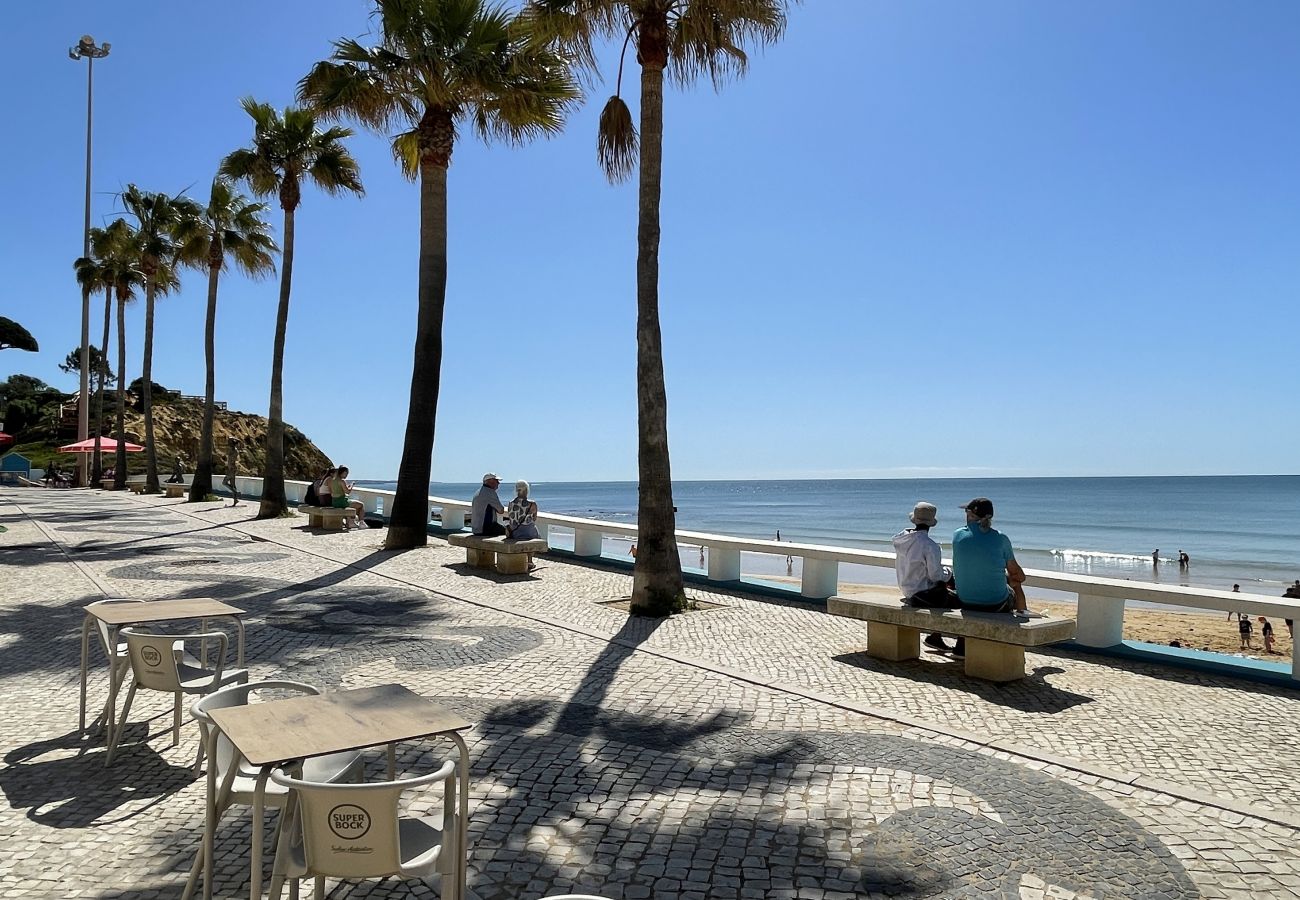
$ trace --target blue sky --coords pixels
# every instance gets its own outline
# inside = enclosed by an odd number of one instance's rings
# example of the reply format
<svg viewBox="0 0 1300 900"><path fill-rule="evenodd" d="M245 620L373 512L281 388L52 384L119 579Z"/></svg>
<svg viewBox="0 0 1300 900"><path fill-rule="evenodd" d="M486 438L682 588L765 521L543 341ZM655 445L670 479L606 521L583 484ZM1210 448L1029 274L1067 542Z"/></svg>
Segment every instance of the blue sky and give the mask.
<svg viewBox="0 0 1300 900"><path fill-rule="evenodd" d="M1300 434L1294 345L1300 284L1300 130L1293 97L1300 78L1300 6L1291 0L1061 3L815 0L793 10L784 42L753 55L750 75L724 89L671 90L667 98L661 294L674 475L679 479L960 475L1295 473ZM610 85L598 85L561 137L516 150L461 138L450 171L450 272L434 480L475 480L486 468L539 481L635 478L635 186L609 187L595 164L595 121ZM79 341L80 300L70 268L82 245L85 69L65 52L86 31L114 48L96 67L94 223L104 224L117 208L113 194L126 184L204 197L219 158L252 136L239 97L291 103L296 82L337 37L361 35L370 26L364 0L230 1L217 16L202 4L109 4L69 0L10 16L0 165L8 214L0 219L0 254L7 277L0 309L36 334L42 353L0 353L0 377L20 371L72 390L57 364ZM417 192L392 166L385 139L362 133L352 143L368 193L363 201L307 192L297 219L297 252L285 375L285 417L360 478L394 478L404 429L416 308ZM251 283L232 273L223 283L218 314L218 399L265 414L277 281ZM154 379L189 393L201 393L204 276L188 274L182 294L159 302ZM128 314L130 378L139 374L144 311ZM321 365L320 349L338 351L339 365Z"/></svg>

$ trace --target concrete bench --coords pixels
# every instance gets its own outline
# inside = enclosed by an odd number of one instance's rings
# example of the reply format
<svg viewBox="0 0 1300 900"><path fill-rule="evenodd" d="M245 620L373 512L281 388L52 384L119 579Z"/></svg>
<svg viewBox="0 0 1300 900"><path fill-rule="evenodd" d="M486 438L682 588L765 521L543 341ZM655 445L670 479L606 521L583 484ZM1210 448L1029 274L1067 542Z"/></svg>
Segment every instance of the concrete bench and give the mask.
<svg viewBox="0 0 1300 900"><path fill-rule="evenodd" d="M1019 618L1006 613L983 613L970 610L933 610L910 607L902 601L832 596L826 603L830 614L865 620L868 624L868 656L893 661L915 659L920 656L920 631L965 637L965 671L968 676L995 682L1010 682L1025 676L1024 648L1047 645L1074 638L1076 620L1057 616L1037 618Z"/></svg>
<svg viewBox="0 0 1300 900"><path fill-rule="evenodd" d="M502 536L488 537L477 535L460 533L447 536L451 545L465 548L467 552L467 563L472 566L484 568L494 567L499 574L521 574L527 572L533 554L547 552L549 548L547 541L542 539L511 541Z"/></svg>
<svg viewBox="0 0 1300 900"><path fill-rule="evenodd" d="M355 520L356 510L350 507L343 508L321 507L301 505L298 510L307 514L309 527L315 527L330 530L342 530L345 521Z"/></svg>
<svg viewBox="0 0 1300 900"><path fill-rule="evenodd" d="M185 497L188 492L188 486L183 484L171 483L163 485L166 498L176 498Z"/></svg>
<svg viewBox="0 0 1300 900"><path fill-rule="evenodd" d="M128 479L126 486L127 489L133 493L139 495L143 495L146 490L146 482L144 478L137 480Z"/></svg>

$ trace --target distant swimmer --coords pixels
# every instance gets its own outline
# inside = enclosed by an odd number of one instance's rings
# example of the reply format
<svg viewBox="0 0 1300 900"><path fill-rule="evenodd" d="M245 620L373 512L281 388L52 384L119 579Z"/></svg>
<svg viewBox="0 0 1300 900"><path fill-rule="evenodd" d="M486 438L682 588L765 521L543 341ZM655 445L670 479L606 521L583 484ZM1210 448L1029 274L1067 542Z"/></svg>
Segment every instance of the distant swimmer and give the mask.
<svg viewBox="0 0 1300 900"><path fill-rule="evenodd" d="M1180 568L1187 568L1190 563L1190 557L1183 550L1179 550L1178 555L1178 561Z"/></svg>
<svg viewBox="0 0 1300 900"><path fill-rule="evenodd" d="M781 530L777 529L775 539L779 542L782 540L780 531Z"/></svg>
<svg viewBox="0 0 1300 900"><path fill-rule="evenodd" d="M1154 549L1152 555L1153 567L1158 567L1159 563L1159 549Z"/></svg>

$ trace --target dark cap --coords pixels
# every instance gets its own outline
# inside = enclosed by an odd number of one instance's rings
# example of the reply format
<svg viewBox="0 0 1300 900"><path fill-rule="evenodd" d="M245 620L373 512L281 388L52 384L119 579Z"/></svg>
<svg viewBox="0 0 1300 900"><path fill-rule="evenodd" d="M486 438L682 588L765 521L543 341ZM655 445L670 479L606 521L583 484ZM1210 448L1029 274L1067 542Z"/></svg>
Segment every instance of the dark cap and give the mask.
<svg viewBox="0 0 1300 900"><path fill-rule="evenodd" d="M991 500L987 498L982 497L973 499L962 508L979 518L984 518L992 516L994 512L994 508Z"/></svg>

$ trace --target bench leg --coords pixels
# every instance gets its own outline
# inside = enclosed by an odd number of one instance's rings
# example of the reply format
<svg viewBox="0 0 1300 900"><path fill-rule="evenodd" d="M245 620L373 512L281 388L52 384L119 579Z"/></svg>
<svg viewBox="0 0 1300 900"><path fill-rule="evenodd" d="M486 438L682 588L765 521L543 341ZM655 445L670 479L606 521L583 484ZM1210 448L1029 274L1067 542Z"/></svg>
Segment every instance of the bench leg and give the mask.
<svg viewBox="0 0 1300 900"><path fill-rule="evenodd" d="M474 548L466 548L467 554L467 562L470 566L482 568L490 568L494 566L496 556L495 552L488 550L482 550Z"/></svg>
<svg viewBox="0 0 1300 900"><path fill-rule="evenodd" d="M916 659L920 656L920 629L872 621L868 621L868 645L867 652L869 656L890 661L898 661Z"/></svg>
<svg viewBox="0 0 1300 900"><path fill-rule="evenodd" d="M971 638L966 638L965 672L967 676L995 682L1008 682L1022 679L1025 675L1024 646Z"/></svg>
<svg viewBox="0 0 1300 900"><path fill-rule="evenodd" d="M343 529L344 517L334 517L322 517L322 527L326 530L335 530L340 531Z"/></svg>
<svg viewBox="0 0 1300 900"><path fill-rule="evenodd" d="M529 554L523 553L496 553L496 571L501 574L522 574L528 572L529 562Z"/></svg>

